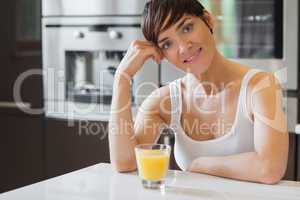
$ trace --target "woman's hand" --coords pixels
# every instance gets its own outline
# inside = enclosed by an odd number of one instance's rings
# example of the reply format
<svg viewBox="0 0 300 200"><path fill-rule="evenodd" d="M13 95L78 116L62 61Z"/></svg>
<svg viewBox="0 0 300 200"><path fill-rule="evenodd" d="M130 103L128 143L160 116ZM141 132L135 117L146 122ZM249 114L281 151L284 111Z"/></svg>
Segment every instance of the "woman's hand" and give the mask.
<svg viewBox="0 0 300 200"><path fill-rule="evenodd" d="M137 73L139 69L141 69L143 65L147 60L147 59L151 58L157 62L159 64L163 58L163 57L158 48L156 47L151 43L147 41L138 40L134 40L131 44L120 64L117 69L117 74L119 73L124 74L130 77L131 78Z"/></svg>

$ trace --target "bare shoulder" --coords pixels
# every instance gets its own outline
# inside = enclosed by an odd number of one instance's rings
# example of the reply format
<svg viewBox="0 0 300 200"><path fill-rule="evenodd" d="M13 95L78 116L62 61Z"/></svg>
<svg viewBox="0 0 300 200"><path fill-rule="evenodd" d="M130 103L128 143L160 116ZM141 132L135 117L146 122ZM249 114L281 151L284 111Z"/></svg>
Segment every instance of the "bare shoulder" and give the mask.
<svg viewBox="0 0 300 200"><path fill-rule="evenodd" d="M247 103L248 107L252 112L252 116L253 118L255 113L256 115L264 118L273 119L279 114L283 114L282 105L282 87L279 81L275 76L275 75L269 72L261 72L253 76L249 82L247 93Z"/></svg>
<svg viewBox="0 0 300 200"><path fill-rule="evenodd" d="M153 114L158 115L166 122L169 123L171 104L170 97L169 86L167 85L156 89L146 98L142 104L139 109L140 112L149 113Z"/></svg>
<svg viewBox="0 0 300 200"><path fill-rule="evenodd" d="M263 71L254 75L250 80L248 86L251 93L256 92L254 93L261 92L259 93L264 92L269 91L269 92L283 89L279 81L276 77L275 75L270 72L267 72Z"/></svg>

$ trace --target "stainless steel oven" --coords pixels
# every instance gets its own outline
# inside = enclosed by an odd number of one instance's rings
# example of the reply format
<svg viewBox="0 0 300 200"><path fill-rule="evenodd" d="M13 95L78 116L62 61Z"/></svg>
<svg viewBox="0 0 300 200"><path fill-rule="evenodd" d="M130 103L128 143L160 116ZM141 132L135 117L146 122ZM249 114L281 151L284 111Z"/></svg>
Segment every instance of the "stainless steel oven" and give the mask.
<svg viewBox="0 0 300 200"><path fill-rule="evenodd" d="M209 11L215 16L216 26L214 35L217 43L218 49L222 52L224 56L250 66L273 72L277 75L284 84L285 88L289 90L298 90L298 62L297 58L298 54L298 0L207 0L200 0ZM176 69L164 60L161 70L161 79L163 85L183 75L184 73Z"/></svg>
<svg viewBox="0 0 300 200"><path fill-rule="evenodd" d="M107 118L112 97L114 74L130 43L134 40L143 38L140 26L140 14L143 6L142 1L134 0L124 3L124 1L115 1L89 0L88 2L76 0L63 0L57 1L43 0L43 7L42 31L43 41L43 56L45 100L46 112L46 116L55 116L72 117L92 119L102 119L96 114L105 115L104 120L107 120ZM137 73L132 82L132 102L134 106L140 105L145 98L152 91L159 86L159 67L154 61L149 60L141 70Z"/></svg>
<svg viewBox="0 0 300 200"><path fill-rule="evenodd" d="M43 16L58 16L56 17L68 16L70 17L77 16L124 16L141 15L143 8L145 4L146 0L83 0L42 0L42 4Z"/></svg>

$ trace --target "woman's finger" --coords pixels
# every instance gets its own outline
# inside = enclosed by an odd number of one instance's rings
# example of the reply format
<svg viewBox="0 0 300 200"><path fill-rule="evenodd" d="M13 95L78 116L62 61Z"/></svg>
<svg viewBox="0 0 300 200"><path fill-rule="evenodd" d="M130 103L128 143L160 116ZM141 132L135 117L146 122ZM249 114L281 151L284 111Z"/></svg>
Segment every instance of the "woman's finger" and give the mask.
<svg viewBox="0 0 300 200"><path fill-rule="evenodd" d="M161 58L160 54L156 51L155 50L154 55L155 59L158 64L160 64L161 60Z"/></svg>
<svg viewBox="0 0 300 200"><path fill-rule="evenodd" d="M153 44L147 41L137 40L133 42L133 45L136 46L143 46L150 47L155 46Z"/></svg>
<svg viewBox="0 0 300 200"><path fill-rule="evenodd" d="M134 42L133 45L137 50L142 50L147 57L148 55L150 59L151 57L155 62L159 64L163 57L162 57L161 53L158 48L151 43L147 41L144 41L138 40Z"/></svg>

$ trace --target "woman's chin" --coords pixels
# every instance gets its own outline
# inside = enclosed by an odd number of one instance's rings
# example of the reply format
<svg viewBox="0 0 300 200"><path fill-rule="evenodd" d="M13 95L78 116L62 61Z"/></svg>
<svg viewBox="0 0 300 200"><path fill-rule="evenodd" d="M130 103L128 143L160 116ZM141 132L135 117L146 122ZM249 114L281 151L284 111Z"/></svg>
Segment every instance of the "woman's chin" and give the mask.
<svg viewBox="0 0 300 200"><path fill-rule="evenodd" d="M191 73L195 75L200 75L206 72L208 68L207 66L202 65L198 64L200 65L195 65L187 68L186 72L189 73Z"/></svg>

